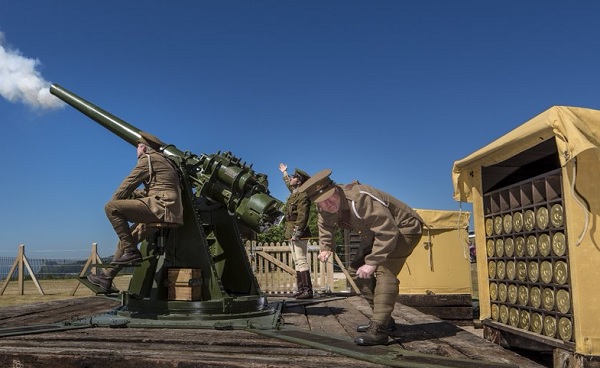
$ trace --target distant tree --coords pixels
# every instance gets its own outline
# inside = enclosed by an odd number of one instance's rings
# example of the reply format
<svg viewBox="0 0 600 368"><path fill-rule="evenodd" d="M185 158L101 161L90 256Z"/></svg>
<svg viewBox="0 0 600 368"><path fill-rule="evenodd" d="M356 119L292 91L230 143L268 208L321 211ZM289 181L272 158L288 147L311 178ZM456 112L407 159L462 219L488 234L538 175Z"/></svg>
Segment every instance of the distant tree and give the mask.
<svg viewBox="0 0 600 368"><path fill-rule="evenodd" d="M285 224L285 219L280 225L274 226L266 232L261 234L257 234L257 241L262 243L267 242L282 242L287 240L284 238ZM315 241L318 241L318 215L316 209L316 205L312 203L309 218L309 228L312 235L312 239ZM343 231L338 228L336 232L335 239L335 243L338 245L344 244L344 240Z"/></svg>

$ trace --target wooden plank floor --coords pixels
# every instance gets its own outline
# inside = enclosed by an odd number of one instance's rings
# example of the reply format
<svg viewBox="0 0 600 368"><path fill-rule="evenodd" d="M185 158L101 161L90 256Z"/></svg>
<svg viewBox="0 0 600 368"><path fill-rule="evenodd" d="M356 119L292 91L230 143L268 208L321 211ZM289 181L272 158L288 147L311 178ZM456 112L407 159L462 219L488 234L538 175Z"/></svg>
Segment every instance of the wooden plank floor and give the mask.
<svg viewBox="0 0 600 368"><path fill-rule="evenodd" d="M0 367L25 367L29 368L48 367L61 368L84 367L179 367L332 367L384 367L382 365L287 341L246 331L227 331L207 329L87 328L83 329L0 338ZM475 334L404 305L398 304L393 314L399 329L391 335L396 341L390 344L411 351L445 357L476 360L482 362L504 364L527 368L538 368L543 366L483 339ZM347 298L303 305L290 301L283 311L284 329L296 329L321 333L351 342L357 334L355 325L367 322L370 309L361 297L353 296ZM0 309L0 328L18 327L60 322L101 314L117 306L118 302L102 297L87 297ZM367 351L376 347L355 347ZM283 299L270 296L269 301Z"/></svg>

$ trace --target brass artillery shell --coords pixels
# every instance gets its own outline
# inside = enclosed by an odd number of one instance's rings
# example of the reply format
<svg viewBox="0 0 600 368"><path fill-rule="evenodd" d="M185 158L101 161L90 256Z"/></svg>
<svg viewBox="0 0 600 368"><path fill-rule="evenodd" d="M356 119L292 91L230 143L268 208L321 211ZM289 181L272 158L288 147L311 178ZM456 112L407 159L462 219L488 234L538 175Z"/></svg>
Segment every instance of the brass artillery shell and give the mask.
<svg viewBox="0 0 600 368"><path fill-rule="evenodd" d="M561 204L556 204L551 207L550 215L550 219L551 223L554 227L561 227L563 224L564 219L564 215L563 208Z"/></svg>
<svg viewBox="0 0 600 368"><path fill-rule="evenodd" d="M506 302L507 298L508 291L507 290L507 285L503 283L500 283L498 286L498 297L501 302Z"/></svg>
<svg viewBox="0 0 600 368"><path fill-rule="evenodd" d="M559 256L563 256L565 254L566 250L566 246L565 235L560 232L556 232L552 237L552 249L555 255Z"/></svg>
<svg viewBox="0 0 600 368"><path fill-rule="evenodd" d="M486 245L487 253L488 257L492 257L494 256L494 252L495 246L494 240L490 239L488 241L487 239Z"/></svg>
<svg viewBox="0 0 600 368"><path fill-rule="evenodd" d="M520 281L525 281L527 276L527 266L525 261L518 261L517 264L517 279Z"/></svg>
<svg viewBox="0 0 600 368"><path fill-rule="evenodd" d="M515 280L516 274L516 269L515 262L511 260L512 261L508 261L506 265L506 270L507 278L510 280Z"/></svg>
<svg viewBox="0 0 600 368"><path fill-rule="evenodd" d="M496 270L497 278L502 280L503 279L505 278L506 274L506 265L504 261L498 261L496 265Z"/></svg>
<svg viewBox="0 0 600 368"><path fill-rule="evenodd" d="M499 321L499 306L496 304L492 304L491 307L491 316L494 321Z"/></svg>
<svg viewBox="0 0 600 368"><path fill-rule="evenodd" d="M570 309L570 295L568 291L564 289L561 289L556 292L556 304L558 311L564 314L568 313Z"/></svg>
<svg viewBox="0 0 600 368"><path fill-rule="evenodd" d="M494 231L496 235L500 235L502 233L503 221L501 216L498 216L494 218Z"/></svg>
<svg viewBox="0 0 600 368"><path fill-rule="evenodd" d="M514 327L517 327L519 322L519 311L515 308L510 308L509 311L509 324Z"/></svg>
<svg viewBox="0 0 600 368"><path fill-rule="evenodd" d="M521 310L519 313L519 328L526 330L530 330L530 314L529 312L525 310Z"/></svg>
<svg viewBox="0 0 600 368"><path fill-rule="evenodd" d="M487 218L485 222L485 231L487 236L489 236L493 235L493 231L494 227L493 225L493 221L491 218Z"/></svg>
<svg viewBox="0 0 600 368"><path fill-rule="evenodd" d="M516 255L517 257L521 257L524 256L525 252L525 241L524 237L520 236L518 236L515 240L515 249Z"/></svg>
<svg viewBox="0 0 600 368"><path fill-rule="evenodd" d="M513 214L513 228L515 232L521 232L523 228L523 215L521 212L517 212Z"/></svg>
<svg viewBox="0 0 600 368"><path fill-rule="evenodd" d="M513 226L513 220L512 215L508 214L505 214L503 220L503 229L505 234L509 234L512 232Z"/></svg>
<svg viewBox="0 0 600 368"><path fill-rule="evenodd" d="M533 313L531 319L531 330L536 333L541 334L543 330L543 319L541 314L537 313Z"/></svg>
<svg viewBox="0 0 600 368"><path fill-rule="evenodd" d="M531 210L526 210L524 216L524 230L529 231L533 230L535 222L535 213Z"/></svg>
<svg viewBox="0 0 600 368"><path fill-rule="evenodd" d="M497 283L493 282L491 282L489 286L490 295L490 299L495 302L498 298L498 287Z"/></svg>
<svg viewBox="0 0 600 368"><path fill-rule="evenodd" d="M501 305L500 308L500 322L504 323L502 324L506 324L508 323L509 315L509 310L507 306L505 305Z"/></svg>
<svg viewBox="0 0 600 368"><path fill-rule="evenodd" d="M558 330L560 338L565 341L570 341L572 337L572 323L570 319L565 317L561 317L559 320Z"/></svg>
<svg viewBox="0 0 600 368"><path fill-rule="evenodd" d="M545 316L544 319L544 327L543 331L545 335L549 337L553 337L556 335L556 331L557 327L556 324L556 320L554 317L550 316Z"/></svg>
<svg viewBox="0 0 600 368"><path fill-rule="evenodd" d="M527 287L527 286L522 285L518 287L518 304L522 306L526 306L528 304L529 298L529 291Z"/></svg>
<svg viewBox="0 0 600 368"><path fill-rule="evenodd" d="M550 288L544 288L542 292L542 305L544 309L548 311L552 311L554 309L555 297L554 291Z"/></svg>
<svg viewBox="0 0 600 368"><path fill-rule="evenodd" d="M539 265L537 261L533 261L528 263L528 277L531 282L537 282L539 278Z"/></svg>
<svg viewBox="0 0 600 368"><path fill-rule="evenodd" d="M488 264L488 270L489 278L494 279L496 276L496 262L494 261L489 261Z"/></svg>
<svg viewBox="0 0 600 368"><path fill-rule="evenodd" d="M541 263L540 270L541 280L545 283L550 283L552 279L553 275L553 270L552 263L549 261L544 261Z"/></svg>
<svg viewBox="0 0 600 368"><path fill-rule="evenodd" d="M562 285L566 284L568 276L567 271L568 273L567 263L563 261L559 261L555 263L554 268L554 278L555 282Z"/></svg>
<svg viewBox="0 0 600 368"><path fill-rule="evenodd" d="M498 238L495 243L496 255L498 257L502 257L504 254L504 241L502 238Z"/></svg>
<svg viewBox="0 0 600 368"><path fill-rule="evenodd" d="M535 235L529 235L527 238L526 245L527 256L533 257L536 256L537 252L537 239Z"/></svg>
<svg viewBox="0 0 600 368"><path fill-rule="evenodd" d="M508 301L512 304L516 304L518 299L518 289L516 285L514 284L509 284L508 287Z"/></svg>
<svg viewBox="0 0 600 368"><path fill-rule="evenodd" d="M550 238L548 234L542 234L539 236L538 243L538 247L540 255L545 257L549 255L550 254L551 246Z"/></svg>
<svg viewBox="0 0 600 368"><path fill-rule="evenodd" d="M541 304L541 291L539 287L532 287L530 291L530 305L535 308L540 308Z"/></svg>
<svg viewBox="0 0 600 368"><path fill-rule="evenodd" d="M536 210L536 221L537 227L541 230L543 230L547 228L549 221L549 216L548 209L545 207L541 207Z"/></svg>
<svg viewBox="0 0 600 368"><path fill-rule="evenodd" d="M514 240L511 238L506 238L504 241L504 251L506 256L508 257L512 257L514 254Z"/></svg>

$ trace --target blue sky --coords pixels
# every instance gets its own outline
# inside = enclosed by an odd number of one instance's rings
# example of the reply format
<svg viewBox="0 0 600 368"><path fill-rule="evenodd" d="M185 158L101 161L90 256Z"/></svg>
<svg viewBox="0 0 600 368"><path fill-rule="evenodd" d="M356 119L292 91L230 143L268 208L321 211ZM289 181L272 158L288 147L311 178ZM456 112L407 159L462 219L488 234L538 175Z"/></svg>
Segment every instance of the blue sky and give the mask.
<svg viewBox="0 0 600 368"><path fill-rule="evenodd" d="M284 201L288 194L278 171L279 161L312 173L331 167L334 180L342 184L356 179L388 192L416 208L458 210L461 205L452 199L451 169L453 162L472 153L553 105L569 105L599 109L600 3L553 1L355 1L351 0L309 1L84 1L0 0L0 122L2 129L2 210L0 214L0 256L15 255L19 244L25 244L28 257L87 257L92 242L97 242L102 256L111 255L117 240L102 207L135 163L135 149L69 106L55 108L27 99L27 89L56 83L180 149L202 154L228 150L269 176L272 195Z"/></svg>

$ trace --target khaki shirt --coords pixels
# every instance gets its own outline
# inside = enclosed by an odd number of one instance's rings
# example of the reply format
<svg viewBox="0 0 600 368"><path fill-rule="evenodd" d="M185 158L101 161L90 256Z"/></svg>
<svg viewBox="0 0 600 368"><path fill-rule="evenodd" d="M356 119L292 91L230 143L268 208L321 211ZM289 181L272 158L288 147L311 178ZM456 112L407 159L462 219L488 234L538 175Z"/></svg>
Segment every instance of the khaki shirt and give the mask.
<svg viewBox="0 0 600 368"><path fill-rule="evenodd" d="M423 220L414 210L403 202L384 192L363 184L350 184L348 185L339 185L344 194L338 213L333 214L322 211L317 208L319 214L318 225L321 250L334 251L334 237L336 226L358 232L362 239L372 239L372 251L365 258L365 263L376 266L382 263L397 245L399 237L406 235L421 235Z"/></svg>
<svg viewBox="0 0 600 368"><path fill-rule="evenodd" d="M183 208L181 198L181 190L179 176L175 168L168 160L165 156L153 150L149 149L148 153L139 157L136 165L127 177L122 182L112 197L113 200L122 199L128 199L134 194L136 200L140 200L159 218L165 222L183 224ZM144 183L144 190L137 191L136 189Z"/></svg>
<svg viewBox="0 0 600 368"><path fill-rule="evenodd" d="M305 192L300 192L289 185L290 181L289 176L284 175L283 179L287 187L291 193L286 202L285 223L285 231L284 235L285 239L291 239L296 230L299 234L299 238L306 238L312 236L308 227L308 222L310 214L310 208L311 204Z"/></svg>

